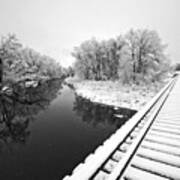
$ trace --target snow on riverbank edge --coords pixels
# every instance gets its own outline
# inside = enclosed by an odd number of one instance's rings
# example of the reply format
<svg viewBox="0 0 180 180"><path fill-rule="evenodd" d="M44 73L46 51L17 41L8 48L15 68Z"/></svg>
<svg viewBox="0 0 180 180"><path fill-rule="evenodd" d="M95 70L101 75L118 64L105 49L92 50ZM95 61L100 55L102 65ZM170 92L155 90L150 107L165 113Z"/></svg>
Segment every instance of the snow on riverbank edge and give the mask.
<svg viewBox="0 0 180 180"><path fill-rule="evenodd" d="M127 84L125 85L117 81L81 81L70 79L69 78L66 82L74 87L76 94L93 102L108 105L113 106L116 108L126 108L139 111L146 103L152 99L155 95L167 82L167 80L164 82L159 83L155 83L148 85L143 84L139 85L131 84L132 85Z"/></svg>

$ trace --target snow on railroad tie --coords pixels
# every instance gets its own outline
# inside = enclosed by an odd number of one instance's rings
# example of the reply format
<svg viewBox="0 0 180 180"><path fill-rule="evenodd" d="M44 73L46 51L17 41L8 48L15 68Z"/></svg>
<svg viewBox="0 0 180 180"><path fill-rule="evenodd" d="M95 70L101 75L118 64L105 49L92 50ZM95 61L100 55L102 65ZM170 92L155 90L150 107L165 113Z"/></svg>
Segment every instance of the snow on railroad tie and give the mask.
<svg viewBox="0 0 180 180"><path fill-rule="evenodd" d="M180 180L180 110L176 107L180 107L180 80L178 76L170 82L143 110L139 112L133 117L119 130L100 146L94 153L87 157L85 161L77 167L76 167L71 176L67 176L62 180L129 180L127 179L136 180L165 180L169 179L176 180Z"/></svg>

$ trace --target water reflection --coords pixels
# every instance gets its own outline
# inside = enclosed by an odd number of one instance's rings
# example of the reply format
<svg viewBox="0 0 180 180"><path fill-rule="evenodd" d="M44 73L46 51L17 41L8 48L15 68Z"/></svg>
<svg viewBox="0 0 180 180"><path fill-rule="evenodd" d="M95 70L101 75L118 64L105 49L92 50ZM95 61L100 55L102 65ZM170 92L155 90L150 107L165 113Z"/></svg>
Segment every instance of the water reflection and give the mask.
<svg viewBox="0 0 180 180"><path fill-rule="evenodd" d="M136 111L131 110L123 108L115 109L114 107L110 106L106 106L101 104L95 103L93 103L90 101L81 97L82 96L76 96L74 104L74 110L79 117L81 117L82 121L86 122L93 125L95 127L99 125L107 124L116 126L118 128L122 126L129 118L133 116ZM115 115L117 114L121 116L117 118Z"/></svg>
<svg viewBox="0 0 180 180"><path fill-rule="evenodd" d="M24 179L29 180L35 179L39 180L60 179L66 175L71 173L75 166L77 166L87 155L93 151L124 123L134 112L123 109L115 110L114 108L92 103L89 101L75 95L73 90L62 84L62 82L57 80L41 83L36 88L34 87L24 88L24 86L17 86L13 87L13 91L8 93L0 93L0 150L1 154L0 159L0 179L13 180L11 179L18 180ZM122 114L122 118L116 118L113 114Z"/></svg>
<svg viewBox="0 0 180 180"><path fill-rule="evenodd" d="M1 93L0 96L0 151L2 151L2 147L8 147L15 144L22 145L26 144L31 132L28 128L29 124L36 119L36 117L39 112L48 108L52 100L56 98L60 93L61 88L62 90L62 82L58 80L52 81L47 81L35 88L34 87L24 88L24 86L14 86L11 94ZM88 100L76 95L74 103L73 110L76 114L82 121L92 125L94 127L101 125L107 126L108 125L112 125L118 128L122 126L135 112L127 109L120 109L116 110L112 107L93 103ZM121 114L122 118L117 118L114 114Z"/></svg>
<svg viewBox="0 0 180 180"><path fill-rule="evenodd" d="M37 114L41 111L47 108L52 100L55 99L58 93L57 92L62 88L61 81L57 80L53 80L55 81L47 81L35 88L34 87L24 88L23 86L17 85L13 87L13 90L11 94L1 93L0 96L0 150L1 152L3 148L8 148L16 144L21 145L25 144L30 134L30 132L28 129L29 123L34 120Z"/></svg>

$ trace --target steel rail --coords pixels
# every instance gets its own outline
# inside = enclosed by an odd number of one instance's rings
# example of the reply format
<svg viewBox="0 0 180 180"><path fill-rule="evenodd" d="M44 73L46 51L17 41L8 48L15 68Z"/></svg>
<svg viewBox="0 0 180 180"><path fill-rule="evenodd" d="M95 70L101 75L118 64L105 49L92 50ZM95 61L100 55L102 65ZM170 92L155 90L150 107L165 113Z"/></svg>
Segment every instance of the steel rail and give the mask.
<svg viewBox="0 0 180 180"><path fill-rule="evenodd" d="M73 170L72 175L63 177L63 180L86 180L93 179L94 176L97 172L102 166L116 150L119 145L123 143L128 136L132 133L137 126L140 121L148 114L161 98L164 95L169 93L175 82L176 78L171 79L168 84L143 108L138 112L123 126L118 130L107 140L95 150L94 154L90 154L85 160L84 162L80 164ZM123 159L109 176L109 179L112 180L119 178L119 175L122 176L132 157L132 155L136 150L138 146L148 129L149 125L150 125L152 120L150 121L149 119L149 123L145 124L145 125L143 129L135 140L134 140L136 145L132 145L126 154L126 158L123 158ZM155 113L154 111L154 117L157 113L158 112Z"/></svg>
<svg viewBox="0 0 180 180"><path fill-rule="evenodd" d="M110 175L107 180L119 180L123 179L124 173L125 175L126 170L130 165L130 163L132 159L135 155L138 149L138 148L143 140L148 131L153 123L156 117L164 104L170 93L175 83L175 81L173 81L173 82L169 87L165 93L164 93L160 103L159 103L157 108L156 106L156 110L151 114L146 123L141 130L136 139L135 139L125 155L124 156L122 160L121 160L113 171Z"/></svg>

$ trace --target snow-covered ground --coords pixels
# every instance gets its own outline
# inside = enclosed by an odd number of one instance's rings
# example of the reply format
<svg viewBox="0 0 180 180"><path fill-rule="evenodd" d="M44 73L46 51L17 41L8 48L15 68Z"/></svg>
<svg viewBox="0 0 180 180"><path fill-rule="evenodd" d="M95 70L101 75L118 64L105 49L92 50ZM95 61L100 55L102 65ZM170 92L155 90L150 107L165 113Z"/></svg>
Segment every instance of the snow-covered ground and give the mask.
<svg viewBox="0 0 180 180"><path fill-rule="evenodd" d="M148 85L133 85L135 84L128 85L124 85L121 83L117 81L113 82L114 81L79 81L75 80L75 81L71 79L72 80L68 80L68 83L73 84L75 88L75 90L77 94L94 102L100 103L108 105L112 105L116 107L120 107L127 108L135 110L139 110L163 87L165 83L159 83Z"/></svg>

